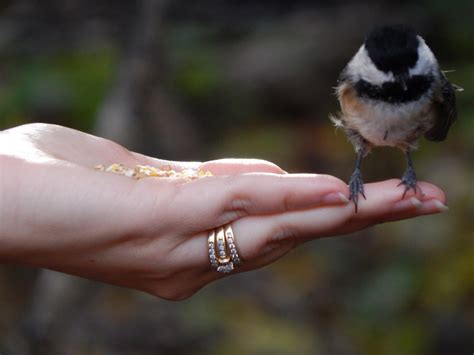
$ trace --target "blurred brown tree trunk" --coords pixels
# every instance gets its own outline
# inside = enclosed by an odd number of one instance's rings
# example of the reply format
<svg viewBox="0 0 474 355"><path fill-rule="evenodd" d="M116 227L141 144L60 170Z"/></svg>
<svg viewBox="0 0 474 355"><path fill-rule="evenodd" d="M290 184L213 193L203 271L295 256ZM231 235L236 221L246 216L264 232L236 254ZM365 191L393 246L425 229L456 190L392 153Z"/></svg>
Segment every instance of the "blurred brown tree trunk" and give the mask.
<svg viewBox="0 0 474 355"><path fill-rule="evenodd" d="M174 103L171 97L164 88L162 82L166 74L166 61L164 60L161 42L163 33L161 24L167 0L142 0L141 9L135 22L136 26L131 35L130 41L124 51L123 59L120 65L116 84L100 109L97 119L95 133L118 142L130 148L150 154L160 154L162 158L175 159L187 159L191 151L194 155L200 151L196 128L193 121Z"/></svg>

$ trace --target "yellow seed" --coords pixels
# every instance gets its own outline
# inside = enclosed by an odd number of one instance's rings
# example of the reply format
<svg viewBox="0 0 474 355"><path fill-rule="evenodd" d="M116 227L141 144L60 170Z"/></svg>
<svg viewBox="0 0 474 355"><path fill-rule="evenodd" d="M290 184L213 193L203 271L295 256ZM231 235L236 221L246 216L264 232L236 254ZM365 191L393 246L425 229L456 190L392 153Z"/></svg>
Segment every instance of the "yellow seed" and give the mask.
<svg viewBox="0 0 474 355"><path fill-rule="evenodd" d="M106 167L105 165L97 165L93 168L97 170L110 172L127 176L135 179L139 179L147 177L172 178L179 178L190 181L200 178L213 176L212 172L192 169L184 169L180 171L174 170L169 164L159 168L143 165L137 165L132 168L127 167L123 164L115 163Z"/></svg>

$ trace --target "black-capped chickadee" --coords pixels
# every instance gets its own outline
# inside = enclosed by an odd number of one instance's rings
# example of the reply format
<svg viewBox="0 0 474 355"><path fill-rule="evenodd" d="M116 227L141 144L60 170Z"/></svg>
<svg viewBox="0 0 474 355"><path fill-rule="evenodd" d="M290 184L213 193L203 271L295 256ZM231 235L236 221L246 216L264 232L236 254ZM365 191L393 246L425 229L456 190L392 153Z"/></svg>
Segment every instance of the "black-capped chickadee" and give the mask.
<svg viewBox="0 0 474 355"><path fill-rule="evenodd" d="M336 91L342 111L338 116L331 118L335 125L344 129L357 154L356 166L349 182L350 198L353 202L357 212L358 195L365 197L362 177L360 169L362 160L374 146L388 146L400 148L406 154L407 168L399 185L405 185L403 196L411 189L417 194L417 181L410 153L415 148L419 139L423 135L430 141L441 141L445 139L449 129L456 118L455 90L460 89L450 83L440 68L434 55L421 36L417 35L412 29L401 25L377 27L368 34L363 44L341 73Z"/></svg>

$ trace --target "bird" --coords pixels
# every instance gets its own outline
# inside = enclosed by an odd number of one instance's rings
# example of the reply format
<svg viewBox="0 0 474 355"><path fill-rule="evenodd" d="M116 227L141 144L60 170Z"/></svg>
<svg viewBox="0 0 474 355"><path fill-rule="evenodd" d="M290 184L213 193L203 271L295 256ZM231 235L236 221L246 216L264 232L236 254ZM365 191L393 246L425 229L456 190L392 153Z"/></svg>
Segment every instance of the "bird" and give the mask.
<svg viewBox="0 0 474 355"><path fill-rule="evenodd" d="M405 25L386 25L373 28L366 36L364 42L339 75L336 92L341 111L330 117L335 126L343 129L354 148L357 155L355 168L349 180L349 198L354 204L357 214L359 195L366 199L361 171L362 160L374 147L385 146L399 148L406 155L406 169L398 186L405 185L402 200L411 188L415 194L422 192L417 183L417 179L411 155L421 137L437 142L445 140L449 130L457 116L455 91L462 91L462 88L450 83L445 73L440 69L437 59L422 37L411 28Z"/></svg>

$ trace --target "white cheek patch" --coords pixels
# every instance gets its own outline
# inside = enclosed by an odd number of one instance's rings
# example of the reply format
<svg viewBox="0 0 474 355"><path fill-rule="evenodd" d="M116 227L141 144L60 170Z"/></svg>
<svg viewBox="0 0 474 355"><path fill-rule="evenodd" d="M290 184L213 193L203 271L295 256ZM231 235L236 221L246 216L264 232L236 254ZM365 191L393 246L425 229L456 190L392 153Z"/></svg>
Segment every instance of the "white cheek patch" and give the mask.
<svg viewBox="0 0 474 355"><path fill-rule="evenodd" d="M417 75L427 75L432 74L434 70L438 67L437 61L434 55L421 36L417 36L419 42L418 51L418 60L414 68L409 69L410 76Z"/></svg>
<svg viewBox="0 0 474 355"><path fill-rule="evenodd" d="M364 45L362 45L358 51L351 60L348 65L348 74L351 75L353 80L356 81L362 79L374 85L381 85L386 82L390 81L394 81L394 77L392 72L386 73L377 69L370 58Z"/></svg>

